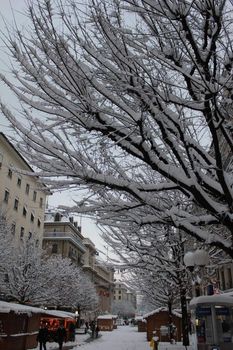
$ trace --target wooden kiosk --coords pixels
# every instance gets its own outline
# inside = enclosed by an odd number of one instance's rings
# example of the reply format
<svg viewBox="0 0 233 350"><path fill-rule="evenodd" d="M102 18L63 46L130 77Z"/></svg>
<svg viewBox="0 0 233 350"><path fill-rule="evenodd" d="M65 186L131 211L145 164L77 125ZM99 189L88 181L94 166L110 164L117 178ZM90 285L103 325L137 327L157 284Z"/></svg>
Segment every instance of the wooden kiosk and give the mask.
<svg viewBox="0 0 233 350"><path fill-rule="evenodd" d="M71 329L71 324L75 326L76 322L75 318L75 314L58 310L46 310L46 313L42 314L41 317L41 323L45 322L48 328L50 341L54 341L55 335L58 327L59 327L61 321L66 331L67 337L67 341L72 340L72 335L70 331ZM74 329L73 326L72 329Z"/></svg>
<svg viewBox="0 0 233 350"><path fill-rule="evenodd" d="M155 331L157 337L158 335L159 341L167 342L170 340L169 337L169 330L168 328L170 320L169 319L169 313L167 308L165 307L161 307L147 314L143 315L143 317L146 321L147 340L150 341L152 338ZM174 310L172 310L172 322L176 329L175 335L174 336L176 341L181 341L181 319L182 321L181 315L178 311Z"/></svg>
<svg viewBox="0 0 233 350"><path fill-rule="evenodd" d="M195 345L197 350L233 350L233 297L222 294L220 295L202 296L192 299L190 304L192 328L195 338Z"/></svg>
<svg viewBox="0 0 233 350"><path fill-rule="evenodd" d="M114 325L116 322L116 320L115 315L111 315L107 314L108 315L101 315L97 317L97 324L101 332L102 331L112 331L114 329Z"/></svg>
<svg viewBox="0 0 233 350"><path fill-rule="evenodd" d="M42 321L44 320L48 323L48 327L54 325L58 326L59 320L63 320L64 326L68 328L70 323L71 322L75 322L75 315L71 313L55 310L47 310L30 306L0 301L0 350L22 350L33 349L37 347L37 335Z"/></svg>

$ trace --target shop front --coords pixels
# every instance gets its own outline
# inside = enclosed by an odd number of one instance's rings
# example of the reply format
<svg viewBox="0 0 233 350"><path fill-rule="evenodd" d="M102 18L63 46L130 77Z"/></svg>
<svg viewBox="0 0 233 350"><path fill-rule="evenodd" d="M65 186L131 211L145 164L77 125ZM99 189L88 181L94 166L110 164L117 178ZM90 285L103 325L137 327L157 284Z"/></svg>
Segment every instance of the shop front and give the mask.
<svg viewBox="0 0 233 350"><path fill-rule="evenodd" d="M225 296L224 294L222 295L201 296L191 300L190 304L192 328L195 336L196 350L233 350L233 297Z"/></svg>
<svg viewBox="0 0 233 350"><path fill-rule="evenodd" d="M70 313L57 310L46 310L46 313L42 314L40 322L41 324L45 323L49 333L49 341L54 341L56 336L56 332L61 322L66 330L67 338L68 341L73 340L73 332L75 331L75 327L76 323L75 314Z"/></svg>

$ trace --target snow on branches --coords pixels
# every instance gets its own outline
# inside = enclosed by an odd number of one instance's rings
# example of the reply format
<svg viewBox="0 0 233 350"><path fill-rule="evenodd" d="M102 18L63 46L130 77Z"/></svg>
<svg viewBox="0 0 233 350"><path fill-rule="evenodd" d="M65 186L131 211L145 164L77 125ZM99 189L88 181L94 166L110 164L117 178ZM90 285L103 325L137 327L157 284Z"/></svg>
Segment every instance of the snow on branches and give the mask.
<svg viewBox="0 0 233 350"><path fill-rule="evenodd" d="M4 41L16 64L12 73L18 84L13 83L1 74L1 78L22 103L23 124L3 103L1 109L23 139L21 146L23 153L40 172L46 182L57 188L88 188L92 195L82 202L83 207L78 209L97 215L101 219L122 222L128 219L140 226L165 224L181 229L198 240L221 249L233 257L233 196L232 189L233 181L230 163L233 148L231 111L232 107L232 14L227 11L228 0L211 1L127 0L89 1L89 6L80 9L76 1L37 0L29 3L28 12L32 27L25 32L18 30Z"/></svg>
<svg viewBox="0 0 233 350"><path fill-rule="evenodd" d="M39 306L68 307L74 309L78 307L82 310L95 310L98 303L98 297L94 285L86 274L78 267L73 265L70 259L66 259L59 255L47 257L44 251L32 240L21 240L20 245L15 245L12 235L3 215L1 213L0 218L0 243L1 247L0 256L0 293L10 300Z"/></svg>

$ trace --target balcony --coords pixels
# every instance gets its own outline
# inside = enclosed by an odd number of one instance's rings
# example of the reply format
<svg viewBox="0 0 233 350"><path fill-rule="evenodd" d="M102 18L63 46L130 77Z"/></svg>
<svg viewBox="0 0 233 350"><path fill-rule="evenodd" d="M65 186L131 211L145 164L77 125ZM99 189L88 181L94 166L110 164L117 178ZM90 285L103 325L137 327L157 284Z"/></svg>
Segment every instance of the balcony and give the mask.
<svg viewBox="0 0 233 350"><path fill-rule="evenodd" d="M46 240L56 240L71 241L81 252L85 253L86 251L86 249L82 242L82 240L75 234L71 232L44 232L43 239Z"/></svg>
<svg viewBox="0 0 233 350"><path fill-rule="evenodd" d="M111 273L105 269L105 267L97 265L94 266L94 271L96 272L97 276L98 276L102 279L108 282L109 283L113 283L113 281L111 279Z"/></svg>

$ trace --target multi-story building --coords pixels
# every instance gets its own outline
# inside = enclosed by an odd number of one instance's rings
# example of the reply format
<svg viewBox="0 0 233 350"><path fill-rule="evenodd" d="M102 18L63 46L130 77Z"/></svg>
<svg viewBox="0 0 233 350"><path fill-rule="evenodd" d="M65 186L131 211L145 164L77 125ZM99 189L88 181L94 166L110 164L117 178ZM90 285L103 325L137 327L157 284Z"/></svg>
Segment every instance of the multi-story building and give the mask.
<svg viewBox="0 0 233 350"><path fill-rule="evenodd" d="M113 301L112 312L115 314L117 314L121 321L124 319L135 317L135 314L137 305L136 298L136 294L133 290L128 287L126 283L122 282L121 280L117 280L115 283L114 290L114 297Z"/></svg>
<svg viewBox="0 0 233 350"><path fill-rule="evenodd" d="M70 258L76 265L82 266L84 262L83 256L86 251L83 241L84 237L82 236L80 227L78 227L77 223L73 221L73 218L64 216L58 212L54 213L48 211L45 215L44 228L43 247L49 255L56 254L60 254L64 258Z"/></svg>
<svg viewBox="0 0 233 350"><path fill-rule="evenodd" d="M99 312L111 312L111 304L113 297L113 273L114 273L113 269L107 267L101 262L96 259L98 253L94 244L89 238L84 238L81 232L81 227L79 227L72 217L68 217L58 212L47 211L45 216L44 229L43 247L49 255L58 254L65 258L69 258L76 264L82 267L83 271L88 275L95 286L99 297Z"/></svg>
<svg viewBox="0 0 233 350"><path fill-rule="evenodd" d="M91 279L94 283L96 287L97 293L99 297L99 309L101 313L111 312L112 301L113 297L114 277L114 269L108 266L103 264L103 262L99 261L97 257L98 253L95 246L91 240L87 238L84 239L84 244L86 248L86 251L84 255L84 263L83 268L85 272L89 275Z"/></svg>
<svg viewBox="0 0 233 350"><path fill-rule="evenodd" d="M120 281L116 281L118 282L115 282L114 291L114 300L117 302L125 302L130 304L136 309L137 304L136 299L136 293L132 290L124 283Z"/></svg>
<svg viewBox="0 0 233 350"><path fill-rule="evenodd" d="M233 294L233 264L231 260L229 258L228 260L218 264L217 271L216 275L217 273L218 289L220 289L216 292L232 292Z"/></svg>
<svg viewBox="0 0 233 350"><path fill-rule="evenodd" d="M0 133L0 208L1 212L6 218L12 229L12 234L14 235L16 244L19 244L21 238L33 238L39 245L42 244L44 220L44 214L46 199L46 197L49 193L45 185L41 183L38 177L33 175L33 170L13 145L3 133Z"/></svg>

